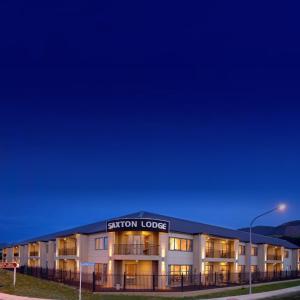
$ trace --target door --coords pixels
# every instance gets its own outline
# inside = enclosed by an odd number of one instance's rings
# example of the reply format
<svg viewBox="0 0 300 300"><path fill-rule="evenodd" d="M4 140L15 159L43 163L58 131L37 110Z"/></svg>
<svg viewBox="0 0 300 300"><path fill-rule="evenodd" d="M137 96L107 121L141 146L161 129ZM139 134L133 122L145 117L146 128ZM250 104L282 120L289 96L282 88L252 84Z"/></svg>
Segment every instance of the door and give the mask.
<svg viewBox="0 0 300 300"><path fill-rule="evenodd" d="M229 280L229 275L230 267L227 263L226 265L220 265L220 270L219 279L220 283L227 283Z"/></svg>
<svg viewBox="0 0 300 300"><path fill-rule="evenodd" d="M133 246L133 253L131 254L138 255L139 255L143 253L143 249L142 236L138 235L134 235L132 236L133 240L132 242Z"/></svg>
<svg viewBox="0 0 300 300"><path fill-rule="evenodd" d="M137 264L125 264L126 281L126 285L134 285L136 284L137 272Z"/></svg>
<svg viewBox="0 0 300 300"><path fill-rule="evenodd" d="M205 264L205 282L209 285L213 283L214 283L214 268L213 264Z"/></svg>

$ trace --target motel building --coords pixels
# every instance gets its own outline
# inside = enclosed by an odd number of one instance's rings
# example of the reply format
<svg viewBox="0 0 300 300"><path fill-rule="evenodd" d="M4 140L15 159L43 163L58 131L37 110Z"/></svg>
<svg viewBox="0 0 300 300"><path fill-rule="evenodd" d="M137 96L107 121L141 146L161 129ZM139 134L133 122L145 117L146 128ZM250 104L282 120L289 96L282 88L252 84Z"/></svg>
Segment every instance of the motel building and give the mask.
<svg viewBox="0 0 300 300"><path fill-rule="evenodd" d="M237 282L250 271L265 276L274 276L274 274L296 272L300 270L300 251L297 246L284 240L255 234L251 235L253 243L251 249L249 243L249 233L191 221L145 212L140 212L55 233L14 244L3 250L3 261L16 261L24 268L38 268L59 271L74 274L78 272L81 262L94 262L94 267L84 267L83 272L89 274L94 273L97 285L109 288L114 288L122 286L147 289L155 285L157 289L168 289L183 280L189 281L191 275L198 279L198 284L203 283L207 285L217 280Z"/></svg>

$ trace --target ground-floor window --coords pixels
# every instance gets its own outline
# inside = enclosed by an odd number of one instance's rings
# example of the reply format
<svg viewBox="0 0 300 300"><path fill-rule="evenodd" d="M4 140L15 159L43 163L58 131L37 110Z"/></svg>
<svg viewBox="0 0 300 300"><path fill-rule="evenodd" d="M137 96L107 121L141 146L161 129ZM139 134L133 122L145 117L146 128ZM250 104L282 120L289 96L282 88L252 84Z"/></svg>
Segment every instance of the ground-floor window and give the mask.
<svg viewBox="0 0 300 300"><path fill-rule="evenodd" d="M96 263L95 266L95 271L96 281L100 282L101 283L106 283L107 281L107 264L103 263Z"/></svg>
<svg viewBox="0 0 300 300"><path fill-rule="evenodd" d="M251 265L251 272L253 273L258 271L258 269L257 265Z"/></svg>
<svg viewBox="0 0 300 300"><path fill-rule="evenodd" d="M245 271L245 265L238 265L238 272L240 273L244 273Z"/></svg>
<svg viewBox="0 0 300 300"><path fill-rule="evenodd" d="M184 281L185 282L189 281L190 276L188 276L192 274L192 265L169 265L169 285L173 286L182 284L181 283L182 278Z"/></svg>
<svg viewBox="0 0 300 300"><path fill-rule="evenodd" d="M192 265L169 265L169 274L172 275L186 275L191 274L192 270Z"/></svg>

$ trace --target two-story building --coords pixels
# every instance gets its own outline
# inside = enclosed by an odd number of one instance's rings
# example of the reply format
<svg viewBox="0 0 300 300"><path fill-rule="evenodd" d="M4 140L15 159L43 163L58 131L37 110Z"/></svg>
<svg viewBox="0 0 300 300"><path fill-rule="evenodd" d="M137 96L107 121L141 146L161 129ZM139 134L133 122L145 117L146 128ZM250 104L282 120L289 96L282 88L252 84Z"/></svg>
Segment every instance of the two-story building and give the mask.
<svg viewBox="0 0 300 300"><path fill-rule="evenodd" d="M252 245L249 244L249 233L191 221L145 212L139 212L117 218L95 223L40 237L23 242L4 249L2 259L18 261L23 266L53 269L71 272L77 272L81 262L93 262L95 267L86 267L85 272L91 273L95 272L98 284L109 286L123 285L126 280L126 286L141 286L146 287L155 284L160 288L165 288L183 279L178 277L183 275L186 281L189 275L201 274L200 278L205 284L215 281L218 275L218 280L238 282L241 273L258 272L265 274L284 271L288 272L299 270L300 263L298 247L290 242L275 238L252 234ZM153 275L161 279L154 282Z"/></svg>

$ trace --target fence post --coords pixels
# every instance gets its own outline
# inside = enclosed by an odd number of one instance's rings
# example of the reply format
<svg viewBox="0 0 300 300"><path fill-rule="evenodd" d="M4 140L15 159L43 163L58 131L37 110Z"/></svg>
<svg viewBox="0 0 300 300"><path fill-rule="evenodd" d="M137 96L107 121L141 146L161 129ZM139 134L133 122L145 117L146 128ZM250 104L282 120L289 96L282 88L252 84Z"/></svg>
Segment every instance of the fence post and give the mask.
<svg viewBox="0 0 300 300"><path fill-rule="evenodd" d="M154 292L155 290L155 274L153 274L152 277L152 288Z"/></svg>
<svg viewBox="0 0 300 300"><path fill-rule="evenodd" d="M123 289L126 290L126 272L124 272L123 279Z"/></svg>
<svg viewBox="0 0 300 300"><path fill-rule="evenodd" d="M202 284L202 280L201 271L199 274L199 288L201 288Z"/></svg>
<svg viewBox="0 0 300 300"><path fill-rule="evenodd" d="M96 288L96 277L95 272L93 272L92 277L92 292L95 292Z"/></svg>
<svg viewBox="0 0 300 300"><path fill-rule="evenodd" d="M184 283L183 285L184 281L183 272L181 275L181 290L183 293Z"/></svg>
<svg viewBox="0 0 300 300"><path fill-rule="evenodd" d="M228 273L227 280L228 284L231 285L231 277L230 279L231 275L231 274L229 270L228 269Z"/></svg>

